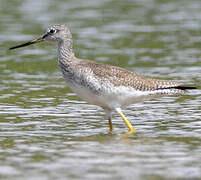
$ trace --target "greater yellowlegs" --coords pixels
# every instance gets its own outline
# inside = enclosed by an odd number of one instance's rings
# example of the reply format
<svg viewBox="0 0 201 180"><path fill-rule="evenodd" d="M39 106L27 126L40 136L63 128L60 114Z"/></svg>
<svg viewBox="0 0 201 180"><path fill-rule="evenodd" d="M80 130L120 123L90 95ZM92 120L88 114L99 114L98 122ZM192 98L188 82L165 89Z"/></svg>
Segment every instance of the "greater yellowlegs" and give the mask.
<svg viewBox="0 0 201 180"><path fill-rule="evenodd" d="M129 133L136 131L131 124L127 119L123 113L121 109L126 106L134 103L141 102L147 99L160 96L167 95L174 95L183 94L186 89L195 89L195 87L185 86L179 83L149 78L138 75L133 72L127 70L119 67L97 63L92 61L76 58L74 55L72 47L73 47L73 42L71 33L69 29L64 25L54 25L49 27L44 35L38 38L23 44L9 48L12 49L19 48L33 44L38 42L45 41L57 42L58 46L58 61L65 80L70 88L80 97L84 100L91 104L101 106L104 110L109 121L110 132L112 129L112 111L114 110L118 112L122 118L129 129Z"/></svg>

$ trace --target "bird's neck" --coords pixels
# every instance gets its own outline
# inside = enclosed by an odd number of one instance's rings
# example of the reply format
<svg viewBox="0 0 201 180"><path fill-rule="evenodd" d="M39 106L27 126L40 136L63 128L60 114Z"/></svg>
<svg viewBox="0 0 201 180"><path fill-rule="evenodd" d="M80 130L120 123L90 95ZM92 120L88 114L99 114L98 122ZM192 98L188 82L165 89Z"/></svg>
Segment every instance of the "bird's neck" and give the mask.
<svg viewBox="0 0 201 180"><path fill-rule="evenodd" d="M59 62L63 62L67 63L72 61L74 58L74 54L72 48L73 44L72 40L68 39L70 40L67 39L67 40L62 41L58 43L58 58Z"/></svg>

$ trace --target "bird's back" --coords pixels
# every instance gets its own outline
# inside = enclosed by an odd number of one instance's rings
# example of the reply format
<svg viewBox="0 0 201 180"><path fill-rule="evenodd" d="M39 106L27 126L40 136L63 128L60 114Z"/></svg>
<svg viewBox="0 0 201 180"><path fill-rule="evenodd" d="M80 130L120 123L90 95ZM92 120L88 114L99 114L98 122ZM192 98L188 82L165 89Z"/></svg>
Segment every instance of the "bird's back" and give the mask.
<svg viewBox="0 0 201 180"><path fill-rule="evenodd" d="M77 64L75 66L77 72L79 68L79 72L83 75L89 78L88 76L92 76L103 86L107 86L107 84L109 84L115 87L117 87L121 86L134 88L135 90L144 91L153 91L165 89L176 89L180 92L184 90L181 88L182 84L175 82L150 78L143 76L137 74L131 71L115 66L108 65L100 63L96 63L92 61L85 60L81 60L79 59Z"/></svg>

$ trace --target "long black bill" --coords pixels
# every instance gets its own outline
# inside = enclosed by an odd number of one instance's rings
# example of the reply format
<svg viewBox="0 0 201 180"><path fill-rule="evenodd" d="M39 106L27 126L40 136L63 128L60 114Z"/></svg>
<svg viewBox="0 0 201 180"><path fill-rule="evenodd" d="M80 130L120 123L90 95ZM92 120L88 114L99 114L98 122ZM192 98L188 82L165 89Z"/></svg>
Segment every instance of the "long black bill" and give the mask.
<svg viewBox="0 0 201 180"><path fill-rule="evenodd" d="M10 50L23 47L28 46L32 44L33 44L44 41L44 38L49 34L46 34L41 37L30 41L22 44L20 45L14 46L8 49Z"/></svg>

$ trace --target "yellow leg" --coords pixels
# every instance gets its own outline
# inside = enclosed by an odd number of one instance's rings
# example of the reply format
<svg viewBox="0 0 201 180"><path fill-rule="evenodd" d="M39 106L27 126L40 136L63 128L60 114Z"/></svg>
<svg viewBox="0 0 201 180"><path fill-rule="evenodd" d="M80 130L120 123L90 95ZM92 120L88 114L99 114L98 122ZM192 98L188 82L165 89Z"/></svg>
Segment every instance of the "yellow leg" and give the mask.
<svg viewBox="0 0 201 180"><path fill-rule="evenodd" d="M132 125L127 119L123 113L123 112L120 111L119 113L122 118L129 129L129 133L134 133L135 131L134 127Z"/></svg>
<svg viewBox="0 0 201 180"><path fill-rule="evenodd" d="M111 121L112 117L111 110L107 109L104 109L104 110L106 114L106 118L108 119L109 125L109 132L112 133L113 128L112 123L112 119Z"/></svg>
<svg viewBox="0 0 201 180"><path fill-rule="evenodd" d="M113 128L111 119L109 119L109 128L111 134L113 129Z"/></svg>

